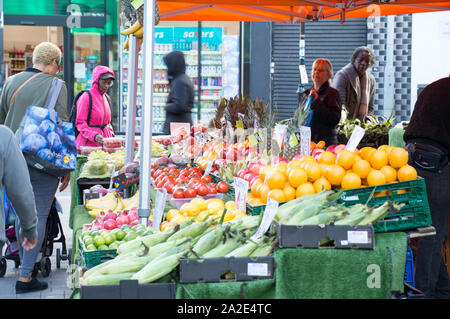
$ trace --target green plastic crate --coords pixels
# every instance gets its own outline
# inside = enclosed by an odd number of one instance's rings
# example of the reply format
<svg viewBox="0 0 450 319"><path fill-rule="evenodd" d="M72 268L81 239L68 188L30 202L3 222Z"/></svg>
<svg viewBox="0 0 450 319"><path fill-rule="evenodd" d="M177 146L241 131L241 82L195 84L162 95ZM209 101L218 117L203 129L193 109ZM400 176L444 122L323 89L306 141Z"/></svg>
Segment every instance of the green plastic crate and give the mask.
<svg viewBox="0 0 450 319"><path fill-rule="evenodd" d="M82 242L81 237L78 239L79 247L84 265L89 268L100 264L114 258L118 255L116 249L101 250L91 251L87 251L83 241Z"/></svg>
<svg viewBox="0 0 450 319"><path fill-rule="evenodd" d="M246 214L249 215L259 215L264 213L266 207L265 203L264 205L260 205L254 206L248 203L246 203ZM280 206L288 202L282 202L278 204Z"/></svg>
<svg viewBox="0 0 450 319"><path fill-rule="evenodd" d="M401 182L392 183L375 186L370 186L353 189L344 190L340 198L341 202L348 206L360 203L366 203L370 206L375 206L382 205L387 199L393 202L406 204L398 212L388 214L383 220L373 224L375 232L380 232L403 231L431 225L431 215L426 190L425 180L422 177L414 180ZM374 188L376 193L380 191L390 191L392 194L376 197L372 197L368 203L367 202ZM403 193L397 193L403 189L409 189L409 192Z"/></svg>

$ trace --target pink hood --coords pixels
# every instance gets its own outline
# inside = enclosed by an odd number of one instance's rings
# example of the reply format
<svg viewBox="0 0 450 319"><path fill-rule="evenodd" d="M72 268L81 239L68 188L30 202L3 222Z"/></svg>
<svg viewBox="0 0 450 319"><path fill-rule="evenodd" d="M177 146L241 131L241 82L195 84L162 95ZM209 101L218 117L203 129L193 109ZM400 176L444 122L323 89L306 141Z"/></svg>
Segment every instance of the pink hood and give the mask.
<svg viewBox="0 0 450 319"><path fill-rule="evenodd" d="M77 113L76 126L80 133L76 138L77 149L80 149L80 146L100 146L95 141L95 137L98 133L104 137L115 137L111 123L111 109L105 94L100 92L98 88L98 81L101 75L108 72L115 76L113 70L105 66L98 65L94 68L91 88L89 90L92 97L92 108L90 122L89 121L90 127L87 123L87 119L89 107L89 95L84 92L77 102ZM103 130L99 127L91 127L94 126L102 126L107 125Z"/></svg>

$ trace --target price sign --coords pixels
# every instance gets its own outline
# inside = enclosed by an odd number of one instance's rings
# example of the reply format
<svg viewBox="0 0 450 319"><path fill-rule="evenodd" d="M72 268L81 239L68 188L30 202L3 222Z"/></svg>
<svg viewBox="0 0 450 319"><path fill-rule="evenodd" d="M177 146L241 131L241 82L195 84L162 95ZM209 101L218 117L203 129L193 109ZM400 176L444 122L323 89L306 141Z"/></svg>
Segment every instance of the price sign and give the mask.
<svg viewBox="0 0 450 319"><path fill-rule="evenodd" d="M211 161L209 161L206 168L204 172L204 175L202 176L208 175L210 174L212 167L213 162Z"/></svg>
<svg viewBox="0 0 450 319"><path fill-rule="evenodd" d="M301 147L300 152L303 156L307 156L310 155L311 135L311 129L310 127L302 126L300 128L301 143Z"/></svg>
<svg viewBox="0 0 450 319"><path fill-rule="evenodd" d="M362 139L365 134L365 130L359 126L355 125L354 129L346 145L345 149L353 152L356 148Z"/></svg>
<svg viewBox="0 0 450 319"><path fill-rule="evenodd" d="M239 129L244 129L244 125L242 121L238 120L237 122L236 120L236 128Z"/></svg>
<svg viewBox="0 0 450 319"><path fill-rule="evenodd" d="M296 133L292 133L289 140L289 145L292 147L294 147L299 144L299 140L301 140L301 137L299 132L294 132Z"/></svg>
<svg viewBox="0 0 450 319"><path fill-rule="evenodd" d="M248 139L252 145L252 146L256 146L259 142L258 139L254 136L256 135L250 135L249 134Z"/></svg>
<svg viewBox="0 0 450 319"><path fill-rule="evenodd" d="M162 188L157 190L155 201L155 206L153 215L152 226L155 230L159 230L162 217L165 207L167 196L167 190L164 188Z"/></svg>
<svg viewBox="0 0 450 319"><path fill-rule="evenodd" d="M246 212L246 200L249 186L249 182L235 176L234 180L235 194L235 198L236 208Z"/></svg>
<svg viewBox="0 0 450 319"><path fill-rule="evenodd" d="M255 234L250 238L255 241L256 241L262 238L262 237L266 232L269 228L272 223L273 219L277 212L279 204L277 201L271 198L268 198L266 206L263 217L258 229Z"/></svg>

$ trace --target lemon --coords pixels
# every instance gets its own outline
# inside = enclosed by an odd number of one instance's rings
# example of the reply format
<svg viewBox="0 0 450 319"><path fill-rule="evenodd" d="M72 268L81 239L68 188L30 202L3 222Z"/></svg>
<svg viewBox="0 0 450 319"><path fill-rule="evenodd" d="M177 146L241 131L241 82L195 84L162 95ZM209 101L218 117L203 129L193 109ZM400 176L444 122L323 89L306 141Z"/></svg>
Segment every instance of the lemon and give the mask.
<svg viewBox="0 0 450 319"><path fill-rule="evenodd" d="M234 210L236 207L235 201L229 200L231 201L227 201L225 204L225 208L228 210Z"/></svg>
<svg viewBox="0 0 450 319"><path fill-rule="evenodd" d="M196 211L197 209L199 212L207 209L208 206L206 200L202 198L198 197L199 198L194 198L190 203L196 207Z"/></svg>

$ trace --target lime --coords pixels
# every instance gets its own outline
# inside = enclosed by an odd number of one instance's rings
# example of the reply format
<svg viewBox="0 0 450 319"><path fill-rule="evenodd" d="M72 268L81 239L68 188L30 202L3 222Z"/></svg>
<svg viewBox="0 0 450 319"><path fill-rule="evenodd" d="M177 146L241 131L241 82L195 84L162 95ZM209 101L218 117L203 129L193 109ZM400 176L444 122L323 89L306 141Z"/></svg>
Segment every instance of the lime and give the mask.
<svg viewBox="0 0 450 319"><path fill-rule="evenodd" d="M86 247L87 251L93 251L97 250L96 246L93 244L91 244Z"/></svg>
<svg viewBox="0 0 450 319"><path fill-rule="evenodd" d="M94 230L90 232L90 236L93 237L94 237L100 234L98 230Z"/></svg>
<svg viewBox="0 0 450 319"><path fill-rule="evenodd" d="M103 245L105 244L105 240L102 236L98 235L94 237L94 243L97 248L98 248Z"/></svg>
<svg viewBox="0 0 450 319"><path fill-rule="evenodd" d="M118 229L118 230L115 234L115 236L116 240L120 241L126 236L126 232L120 229Z"/></svg>
<svg viewBox="0 0 450 319"><path fill-rule="evenodd" d="M90 236L89 232L84 232L81 234L81 238L83 241L85 237Z"/></svg>
<svg viewBox="0 0 450 319"><path fill-rule="evenodd" d="M107 245L104 244L98 247L96 248L99 250L108 250L109 249Z"/></svg>
<svg viewBox="0 0 450 319"><path fill-rule="evenodd" d="M116 249L118 248L120 244L116 241L112 242L109 246L108 244L109 249Z"/></svg>
<svg viewBox="0 0 450 319"><path fill-rule="evenodd" d="M108 245L109 245L115 241L115 236L111 234L106 234L108 235L104 236L105 244Z"/></svg>
<svg viewBox="0 0 450 319"><path fill-rule="evenodd" d="M127 229L131 229L131 227L127 224L125 224L121 226L122 231L123 230Z"/></svg>
<svg viewBox="0 0 450 319"><path fill-rule="evenodd" d="M132 229L136 231L139 230L145 230L145 226L141 224L138 224L132 227Z"/></svg>
<svg viewBox="0 0 450 319"><path fill-rule="evenodd" d="M105 235L109 234L109 231L106 229L102 229L99 233L100 235L104 237Z"/></svg>
<svg viewBox="0 0 450 319"><path fill-rule="evenodd" d="M132 240L138 237L138 234L137 233L133 231L129 231L127 235L124 237L124 241L126 241L127 242Z"/></svg>
<svg viewBox="0 0 450 319"><path fill-rule="evenodd" d="M94 244L94 240L93 238L89 236L88 238L87 236L84 240L84 243L86 247L90 245Z"/></svg>

